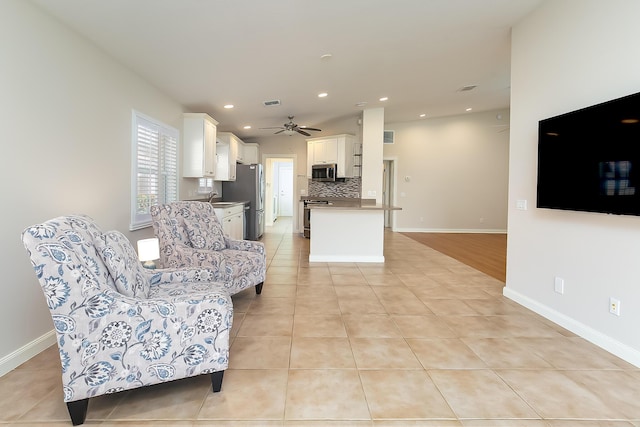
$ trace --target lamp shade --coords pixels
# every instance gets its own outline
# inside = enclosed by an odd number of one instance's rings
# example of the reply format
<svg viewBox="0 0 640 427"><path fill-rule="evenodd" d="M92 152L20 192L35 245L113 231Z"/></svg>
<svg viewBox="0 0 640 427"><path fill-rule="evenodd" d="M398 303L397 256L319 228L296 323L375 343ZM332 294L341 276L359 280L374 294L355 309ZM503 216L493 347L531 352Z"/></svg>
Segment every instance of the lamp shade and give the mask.
<svg viewBox="0 0 640 427"><path fill-rule="evenodd" d="M159 242L158 238L149 238L137 241L138 255L141 262L150 261L158 259L160 257L159 250Z"/></svg>

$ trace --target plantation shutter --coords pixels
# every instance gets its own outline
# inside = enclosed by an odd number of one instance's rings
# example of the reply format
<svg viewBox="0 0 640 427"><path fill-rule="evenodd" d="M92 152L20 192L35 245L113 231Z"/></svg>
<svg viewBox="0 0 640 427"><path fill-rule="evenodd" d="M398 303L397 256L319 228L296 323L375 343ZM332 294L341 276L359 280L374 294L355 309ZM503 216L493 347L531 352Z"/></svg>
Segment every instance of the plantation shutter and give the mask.
<svg viewBox="0 0 640 427"><path fill-rule="evenodd" d="M130 230L135 230L151 225L150 206L178 201L178 134L177 130L134 111L133 115L132 168L132 197Z"/></svg>

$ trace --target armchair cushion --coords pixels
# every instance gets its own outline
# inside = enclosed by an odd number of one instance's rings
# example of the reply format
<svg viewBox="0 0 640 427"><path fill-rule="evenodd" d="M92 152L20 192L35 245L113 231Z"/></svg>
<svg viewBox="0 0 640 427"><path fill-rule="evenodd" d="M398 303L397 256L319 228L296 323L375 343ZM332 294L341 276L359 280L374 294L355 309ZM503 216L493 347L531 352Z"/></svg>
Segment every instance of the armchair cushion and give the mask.
<svg viewBox="0 0 640 427"><path fill-rule="evenodd" d="M102 234L95 242L95 247L107 268L108 272L113 279L115 283L116 290L123 295L141 298L146 298L149 291L149 285L146 277L147 273L140 262L136 253L127 238L121 232L113 230Z"/></svg>
<svg viewBox="0 0 640 427"><path fill-rule="evenodd" d="M184 225L192 246L197 249L200 249L218 251L226 248L224 236L220 227L215 227L208 223L195 222L186 218L184 220Z"/></svg>

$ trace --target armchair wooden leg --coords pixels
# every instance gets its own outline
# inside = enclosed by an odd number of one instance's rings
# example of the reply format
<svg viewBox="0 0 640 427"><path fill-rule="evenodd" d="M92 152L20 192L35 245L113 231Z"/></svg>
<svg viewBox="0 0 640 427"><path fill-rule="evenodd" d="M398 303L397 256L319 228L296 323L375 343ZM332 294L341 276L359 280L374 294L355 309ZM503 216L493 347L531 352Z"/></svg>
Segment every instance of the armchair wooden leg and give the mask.
<svg viewBox="0 0 640 427"><path fill-rule="evenodd" d="M225 371L218 371L210 374L211 376L211 380L212 384L213 392L220 392L221 390L224 372Z"/></svg>
<svg viewBox="0 0 640 427"><path fill-rule="evenodd" d="M264 282L258 283L260 284L255 285L256 294L261 294L262 290L262 289Z"/></svg>
<svg viewBox="0 0 640 427"><path fill-rule="evenodd" d="M73 425L75 426L83 424L86 418L87 411L88 407L89 399L87 398L82 400L67 402L67 406L70 417Z"/></svg>

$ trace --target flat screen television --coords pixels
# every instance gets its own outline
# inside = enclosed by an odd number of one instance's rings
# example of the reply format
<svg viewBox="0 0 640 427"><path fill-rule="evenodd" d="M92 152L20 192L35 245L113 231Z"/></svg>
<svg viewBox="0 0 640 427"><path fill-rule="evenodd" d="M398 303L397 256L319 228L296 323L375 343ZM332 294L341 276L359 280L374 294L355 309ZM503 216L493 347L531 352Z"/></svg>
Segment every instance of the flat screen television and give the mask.
<svg viewBox="0 0 640 427"><path fill-rule="evenodd" d="M555 209L625 215L640 215L640 93L631 95L539 121L538 146L537 207Z"/></svg>

